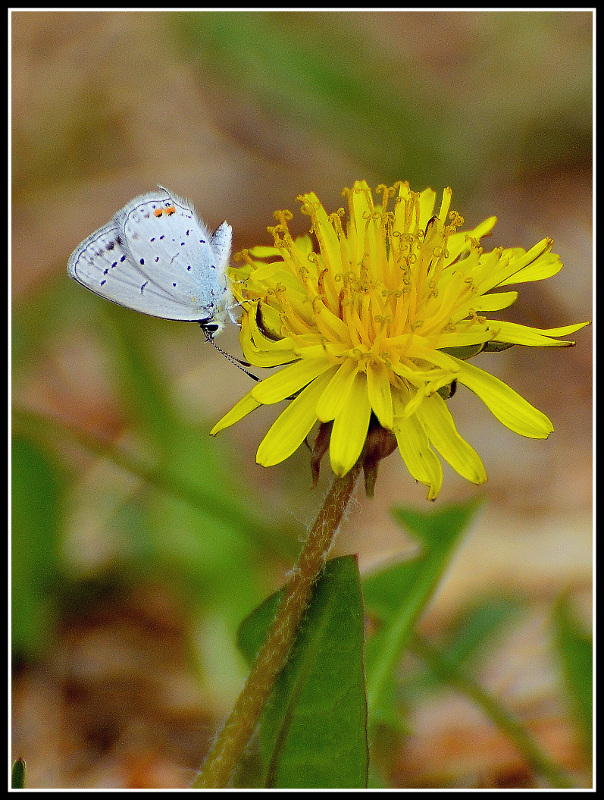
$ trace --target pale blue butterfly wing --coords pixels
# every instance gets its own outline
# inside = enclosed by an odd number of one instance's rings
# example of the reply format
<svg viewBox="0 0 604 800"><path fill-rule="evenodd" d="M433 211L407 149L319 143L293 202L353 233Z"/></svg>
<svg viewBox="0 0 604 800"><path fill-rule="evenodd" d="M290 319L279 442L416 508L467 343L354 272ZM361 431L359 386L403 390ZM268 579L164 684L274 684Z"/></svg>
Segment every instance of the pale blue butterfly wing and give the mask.
<svg viewBox="0 0 604 800"><path fill-rule="evenodd" d="M226 221L211 235L188 202L160 187L159 191L137 197L115 214L112 220L85 240L72 254L68 266L70 276L97 294L116 303L146 314L167 319L200 322L208 334L212 334L222 328L232 301L226 275L230 254L232 231Z"/></svg>

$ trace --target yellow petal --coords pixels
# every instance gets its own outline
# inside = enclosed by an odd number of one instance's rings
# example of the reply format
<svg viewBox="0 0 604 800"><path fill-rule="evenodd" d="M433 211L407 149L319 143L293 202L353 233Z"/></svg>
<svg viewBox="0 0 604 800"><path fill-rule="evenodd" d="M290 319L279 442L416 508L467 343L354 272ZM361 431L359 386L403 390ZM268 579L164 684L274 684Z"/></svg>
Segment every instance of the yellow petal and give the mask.
<svg viewBox="0 0 604 800"><path fill-rule="evenodd" d="M547 438L554 429L550 420L542 413L502 381L486 372L464 361L459 361L460 368L457 378L460 383L466 386L478 396L501 422L513 431L529 438Z"/></svg>
<svg viewBox="0 0 604 800"><path fill-rule="evenodd" d="M430 442L460 475L474 483L481 484L487 480L486 472L481 460L476 452L458 433L452 416L443 398L437 393L424 401L417 411L417 415L422 424Z"/></svg>
<svg viewBox="0 0 604 800"><path fill-rule="evenodd" d="M244 314L241 320L241 329L240 340L243 353L246 359L255 366L264 367L270 367L282 365L297 359L293 349L293 340L288 337L275 341L264 336L258 328L254 314Z"/></svg>
<svg viewBox="0 0 604 800"><path fill-rule="evenodd" d="M542 347L547 346L569 346L574 344L574 342L568 341L559 341L551 337L558 337L571 334L590 323L583 323L544 330L505 321L495 321L492 326L498 328L497 340L521 345Z"/></svg>
<svg viewBox="0 0 604 800"><path fill-rule="evenodd" d="M438 216L440 221L444 224L448 221L447 217L449 210L452 197L452 191L450 187L446 187L443 191L443 195L439 212Z"/></svg>
<svg viewBox="0 0 604 800"><path fill-rule="evenodd" d="M470 238L477 240L490 233L497 221L497 217L491 216L477 226L473 230L456 232L449 237L447 241L447 247L448 255L447 262L451 263L464 251L469 251L471 246L470 242Z"/></svg>
<svg viewBox="0 0 604 800"><path fill-rule="evenodd" d="M334 421L330 441L330 461L333 472L340 477L346 474L354 465L360 456L368 431L371 409L368 396L366 375L362 373L357 373L346 398L341 412Z"/></svg>
<svg viewBox="0 0 604 800"><path fill-rule="evenodd" d="M502 310L508 307L514 303L518 296L518 292L512 291L510 292L502 292L491 294L486 294L472 300L469 305L477 312L486 312Z"/></svg>
<svg viewBox="0 0 604 800"><path fill-rule="evenodd" d="M286 367L277 373L263 380L254 387L251 392L254 399L260 403L269 404L275 403L290 397L311 382L319 375L327 370L332 374L333 366L326 358L316 359L306 359L300 360Z"/></svg>
<svg viewBox="0 0 604 800"><path fill-rule="evenodd" d="M566 336L585 327L590 322L581 322L577 325L565 325L561 328L548 328L544 329L536 328L531 328L526 325L520 325L515 322L501 322L497 321L495 324L499 330L497 340L501 342L511 342L515 344L533 345L535 347L568 347L575 342L563 341L559 342L551 338L553 336Z"/></svg>
<svg viewBox="0 0 604 800"><path fill-rule="evenodd" d="M536 329L543 335L557 337L571 334L592 323L588 321L581 323L565 326L548 329Z"/></svg>
<svg viewBox="0 0 604 800"><path fill-rule="evenodd" d="M434 209L437 193L429 187L420 193L419 200L420 215L419 222L419 227L424 230L434 213Z"/></svg>
<svg viewBox="0 0 604 800"><path fill-rule="evenodd" d="M279 256L280 254L280 250L273 246L258 245L253 247L249 248L249 253L252 257L257 258L263 258Z"/></svg>
<svg viewBox="0 0 604 800"><path fill-rule="evenodd" d="M484 294L494 287L544 278L556 273L562 266L558 256L550 252L554 241L547 238L534 245L529 251L525 251L521 248L509 248L502 251L496 250L481 258L482 280L478 281L476 287L480 294ZM492 267L491 260L495 260L496 266Z"/></svg>
<svg viewBox="0 0 604 800"><path fill-rule="evenodd" d="M431 500L437 496L442 485L443 475L442 466L438 458L431 449L428 438L418 418L415 416L408 418L395 417L393 429L397 440L398 448L408 470L415 479L429 487L427 498Z"/></svg>
<svg viewBox="0 0 604 800"><path fill-rule="evenodd" d="M319 420L326 422L335 419L337 415L341 413L344 403L358 370L358 363L351 359L347 359L342 365L338 367L329 382L318 401L316 408L316 413Z"/></svg>
<svg viewBox="0 0 604 800"><path fill-rule="evenodd" d="M267 304L263 304L261 311L261 329L265 339L273 340L279 340L283 338L281 333L282 323L281 316L277 310Z"/></svg>
<svg viewBox="0 0 604 800"><path fill-rule="evenodd" d="M331 375L327 373L320 376L306 387L287 407L273 424L260 444L256 456L256 461L264 467L272 466L286 459L298 448L310 431L317 419L315 411L316 402L320 394L324 389Z"/></svg>
<svg viewBox="0 0 604 800"><path fill-rule="evenodd" d="M458 323L459 330L453 333L446 333L439 335L438 344L439 349L443 348L465 347L491 341L494 337L493 333L488 327L476 325L467 328L467 321ZM500 322L492 323L489 323L498 326Z"/></svg>
<svg viewBox="0 0 604 800"><path fill-rule="evenodd" d="M549 252L542 254L533 262L514 272L510 277L499 282L500 286L527 282L546 279L555 275L562 269L563 265L559 255Z"/></svg>
<svg viewBox="0 0 604 800"><path fill-rule="evenodd" d="M371 406L381 426L387 429L392 429L393 423L393 412L391 391L391 387L387 370L384 364L379 362L370 361L367 366L367 381L368 395Z"/></svg>
<svg viewBox="0 0 604 800"><path fill-rule="evenodd" d="M312 212L310 215L313 222L313 229L319 243L324 260L325 266L335 272L341 272L341 261L339 240L335 230L328 217L327 213L314 192L304 195L301 199L307 204Z"/></svg>
<svg viewBox="0 0 604 800"><path fill-rule="evenodd" d="M350 222L350 230L349 234L351 267L356 270L362 262L365 250L365 233L368 220L374 212L372 197L366 181L356 181L349 194Z"/></svg>
<svg viewBox="0 0 604 800"><path fill-rule="evenodd" d="M257 408L262 404L252 397L252 392L250 391L242 398L238 402L211 430L209 435L215 435L220 431L232 425Z"/></svg>
<svg viewBox="0 0 604 800"><path fill-rule="evenodd" d="M453 380L457 371L457 361L447 354L421 343L420 337L414 336L411 341L406 353L406 357L421 359L434 364L443 369L451 371Z"/></svg>

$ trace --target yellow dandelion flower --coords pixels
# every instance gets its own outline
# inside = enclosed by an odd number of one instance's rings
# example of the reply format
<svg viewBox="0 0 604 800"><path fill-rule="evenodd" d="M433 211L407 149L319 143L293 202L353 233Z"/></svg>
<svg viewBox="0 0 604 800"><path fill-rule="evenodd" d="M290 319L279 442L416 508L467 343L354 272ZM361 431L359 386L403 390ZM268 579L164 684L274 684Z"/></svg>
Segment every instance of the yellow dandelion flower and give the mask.
<svg viewBox="0 0 604 800"><path fill-rule="evenodd" d="M237 421L261 405L290 401L261 442L256 461L267 467L287 459L304 441L317 421L329 427L328 447L332 471L339 477L349 472L367 447L368 433L376 428L389 433L413 478L427 486L430 500L438 494L442 483L442 467L437 452L462 476L479 485L487 476L479 455L458 433L445 399L451 387L460 384L474 391L503 424L525 437L546 438L554 429L549 419L504 383L466 360L481 351L498 350L516 344L532 346L568 346L574 342L557 340L582 328L586 323L545 330L487 318L486 314L509 307L517 298L517 291L491 292L495 288L551 277L562 268L559 257L552 252L552 239L544 239L529 250L500 247L486 253L478 242L497 222L493 216L469 232L459 231L464 219L449 210L452 192L448 187L435 214L436 193L431 188L415 194L406 183L377 187L382 199L377 205L366 182L358 181L343 193L348 202L348 221L344 229L344 209L329 216L313 192L301 196L302 212L310 216L317 250L309 234L294 240L288 229L291 212L276 212L273 247L257 247L239 254L245 265L231 271L234 291L242 306L241 343L245 358L255 367L285 367L255 385L212 430L212 435Z"/></svg>

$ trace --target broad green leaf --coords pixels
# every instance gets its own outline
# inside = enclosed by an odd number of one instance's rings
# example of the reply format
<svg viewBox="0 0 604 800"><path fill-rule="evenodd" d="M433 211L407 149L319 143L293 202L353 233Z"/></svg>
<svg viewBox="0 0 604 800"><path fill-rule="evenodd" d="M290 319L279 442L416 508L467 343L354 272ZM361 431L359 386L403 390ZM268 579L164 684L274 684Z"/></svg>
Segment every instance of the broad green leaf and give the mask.
<svg viewBox="0 0 604 800"><path fill-rule="evenodd" d="M585 630L566 596L562 596L555 605L553 620L556 645L561 662L565 688L568 695L573 716L585 747L590 752L592 741L593 692L593 644L591 634Z"/></svg>
<svg viewBox="0 0 604 800"><path fill-rule="evenodd" d="M392 676L419 618L432 597L478 505L475 499L463 505L448 506L431 513L405 508L394 508L393 515L423 546L417 557L363 579L363 589L367 611L377 619L378 631L368 640L366 650L367 688L370 728L378 721L391 722L394 701Z"/></svg>
<svg viewBox="0 0 604 800"><path fill-rule="evenodd" d="M360 584L356 558L347 556L328 562L324 574L318 581L307 613L287 664L279 677L259 723L257 742L260 754L255 767L258 772L255 785L273 788L366 788L368 761L366 727L366 704L363 665L364 620ZM281 596L281 592L272 596L241 624L239 644L246 658L251 662L265 635Z"/></svg>

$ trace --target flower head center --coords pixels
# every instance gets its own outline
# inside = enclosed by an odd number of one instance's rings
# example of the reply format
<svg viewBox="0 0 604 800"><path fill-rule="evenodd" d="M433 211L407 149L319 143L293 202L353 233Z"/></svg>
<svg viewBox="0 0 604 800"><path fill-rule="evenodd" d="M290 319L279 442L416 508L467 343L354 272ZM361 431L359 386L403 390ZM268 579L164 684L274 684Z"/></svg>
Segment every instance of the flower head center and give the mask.
<svg viewBox="0 0 604 800"><path fill-rule="evenodd" d="M315 252L310 246L310 239L294 240L288 229L289 212L277 212L278 225L270 229L280 258L260 276L254 272L246 284L245 298L259 300L263 312L270 308L279 321L277 335L293 339L299 347L319 343L336 363L353 357L364 370L369 362L378 362L388 367L404 358L409 337L420 335L434 340L449 325L457 302L472 290L466 282L444 299L442 295L443 272L454 272L447 263L447 240L464 221L456 212L449 215L449 224L444 224L449 205L443 202L440 215L422 221L421 195L410 191L407 184L379 188L383 204L376 207L365 183L344 191L348 201L348 221L343 227L344 208L329 216L314 194L302 195L302 212L311 217L311 231L319 245ZM259 277L265 278L272 268L275 278L279 274L281 281L270 291L257 292L254 287ZM387 205L396 194L392 209Z"/></svg>

